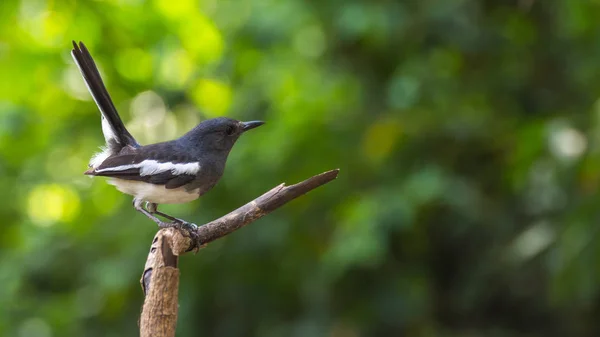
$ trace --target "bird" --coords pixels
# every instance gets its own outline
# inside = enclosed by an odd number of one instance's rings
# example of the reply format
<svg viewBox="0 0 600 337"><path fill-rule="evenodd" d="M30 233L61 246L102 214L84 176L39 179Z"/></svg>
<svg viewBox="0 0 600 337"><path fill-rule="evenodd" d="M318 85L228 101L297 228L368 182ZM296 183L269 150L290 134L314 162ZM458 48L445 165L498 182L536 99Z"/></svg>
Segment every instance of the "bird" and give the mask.
<svg viewBox="0 0 600 337"><path fill-rule="evenodd" d="M265 123L258 120L244 122L225 117L206 119L179 138L169 141L141 146L126 128L105 86L95 62L83 42L73 42L72 56L80 72L88 89L100 112L102 130L106 143L99 153L92 156L85 175L108 177L108 182L123 193L133 196L132 204L135 209L153 221L161 228L175 227L191 229L198 228L195 224L159 211L158 204L169 204L186 203L195 200L213 188L222 177L228 156L232 148L242 134Z"/></svg>

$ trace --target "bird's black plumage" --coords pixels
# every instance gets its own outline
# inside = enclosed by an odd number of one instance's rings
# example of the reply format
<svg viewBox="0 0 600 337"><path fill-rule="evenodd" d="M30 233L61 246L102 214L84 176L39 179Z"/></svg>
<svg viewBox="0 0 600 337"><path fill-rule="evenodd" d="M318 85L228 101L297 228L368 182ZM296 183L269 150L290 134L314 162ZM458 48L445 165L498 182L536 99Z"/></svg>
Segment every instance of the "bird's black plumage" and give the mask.
<svg viewBox="0 0 600 337"><path fill-rule="evenodd" d="M138 143L125 127L105 87L94 61L83 43L73 43L72 56L79 68L91 94L97 104L102 116L102 127L106 142L104 151L94 156L90 163L90 168L85 174L95 176L103 176L111 178L110 182L123 192L134 196L134 207L162 226L169 225L156 218L156 214L179 223L187 222L156 211L159 203L178 203L191 201L210 190L220 179L223 173L228 155L238 138L246 131L262 125L261 121L244 122L224 117L205 120L176 140L142 146ZM144 210L143 203L149 203Z"/></svg>

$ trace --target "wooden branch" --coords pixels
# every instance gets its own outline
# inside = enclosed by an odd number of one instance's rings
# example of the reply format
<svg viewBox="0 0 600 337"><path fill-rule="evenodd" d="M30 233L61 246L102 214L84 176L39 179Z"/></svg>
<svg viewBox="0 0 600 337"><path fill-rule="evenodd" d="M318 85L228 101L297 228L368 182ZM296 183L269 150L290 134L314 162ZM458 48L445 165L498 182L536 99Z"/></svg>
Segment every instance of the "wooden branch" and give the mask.
<svg viewBox="0 0 600 337"><path fill-rule="evenodd" d="M196 251L207 244L232 232L266 215L294 199L335 179L339 172L339 168L314 176L294 185L288 186L282 184L272 189L261 196L228 214L199 227L196 231L190 233L184 230L178 230L174 228L163 229L158 232L154 238L141 280L142 287L145 295L145 299L140 320L140 337L174 337L177 320L177 305L179 278L178 256L190 251Z"/></svg>

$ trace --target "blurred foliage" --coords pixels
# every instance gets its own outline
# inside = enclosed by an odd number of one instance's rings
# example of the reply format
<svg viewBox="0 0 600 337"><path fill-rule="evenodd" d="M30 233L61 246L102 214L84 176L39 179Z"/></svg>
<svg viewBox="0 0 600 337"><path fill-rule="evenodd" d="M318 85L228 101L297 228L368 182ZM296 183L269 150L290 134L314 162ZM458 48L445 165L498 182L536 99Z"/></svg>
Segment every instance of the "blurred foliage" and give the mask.
<svg viewBox="0 0 600 337"><path fill-rule="evenodd" d="M178 336L600 336L600 239L598 235L600 166L600 2L591 0L409 0L403 1L199 0L4 0L0 2L0 130L0 329L1 336L135 336L142 295L138 281L156 226L131 208L131 200L101 180L82 176L89 158L103 142L98 113L69 55L71 39L84 41L98 62L112 97L132 133L144 144L178 137L204 118L225 115L244 120L265 119L269 124L243 137L231 154L224 179L200 201L184 205L165 205L162 209L200 224L224 214L283 181L291 183L332 168L342 168L338 180L299 199L254 224L208 246L198 256L183 256Z"/></svg>

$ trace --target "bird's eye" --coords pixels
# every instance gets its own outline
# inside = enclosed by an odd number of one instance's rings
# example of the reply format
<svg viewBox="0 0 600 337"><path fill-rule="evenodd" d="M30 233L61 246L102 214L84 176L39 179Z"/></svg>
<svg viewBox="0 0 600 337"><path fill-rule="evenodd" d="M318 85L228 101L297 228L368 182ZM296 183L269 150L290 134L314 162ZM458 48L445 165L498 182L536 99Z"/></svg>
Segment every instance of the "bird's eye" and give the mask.
<svg viewBox="0 0 600 337"><path fill-rule="evenodd" d="M235 127L233 126L228 126L226 130L226 134L230 136L234 134L235 132Z"/></svg>

